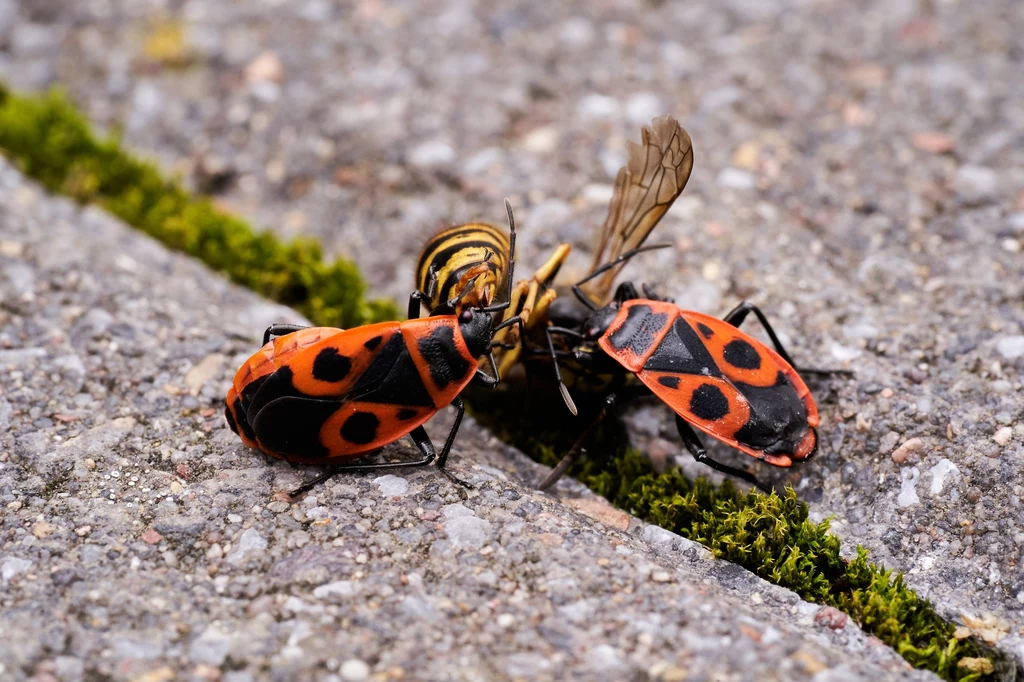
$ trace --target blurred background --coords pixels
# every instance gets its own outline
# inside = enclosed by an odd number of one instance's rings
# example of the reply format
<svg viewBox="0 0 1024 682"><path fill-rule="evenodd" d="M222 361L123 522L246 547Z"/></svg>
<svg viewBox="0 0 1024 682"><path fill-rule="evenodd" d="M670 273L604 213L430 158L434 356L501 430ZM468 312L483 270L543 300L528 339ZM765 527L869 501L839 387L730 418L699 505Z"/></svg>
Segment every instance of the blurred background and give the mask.
<svg viewBox="0 0 1024 682"><path fill-rule="evenodd" d="M548 249L563 239L586 251L604 217L614 175L625 159L625 147L655 115L673 114L693 136L696 162L689 186L651 239L676 241L679 250L654 253L632 266L634 275L660 283L685 306L720 315L738 299L803 285L814 299L823 268L842 281L861 279L871 294L877 280L858 271L869 260L887 277L909 285L919 276L915 264L898 256L929 248L928 236L958 229L931 223L951 201L998 208L999 223L988 238L1007 240L1007 252L1019 252L1021 220L1008 226L1005 216L1024 210L1024 102L1020 95L1022 3L1009 1L902 0L854 3L827 0L690 2L628 0L548 3L471 1L188 0L0 0L0 78L16 89L38 90L59 82L97 125L122 131L128 147L150 156L225 207L283 235L319 236L329 254L349 255L361 265L375 294L406 300L417 253L427 235L444 225L478 219L503 223L502 196L511 196L519 214L522 270L541 263ZM570 274L589 263L585 254L575 253Z"/></svg>

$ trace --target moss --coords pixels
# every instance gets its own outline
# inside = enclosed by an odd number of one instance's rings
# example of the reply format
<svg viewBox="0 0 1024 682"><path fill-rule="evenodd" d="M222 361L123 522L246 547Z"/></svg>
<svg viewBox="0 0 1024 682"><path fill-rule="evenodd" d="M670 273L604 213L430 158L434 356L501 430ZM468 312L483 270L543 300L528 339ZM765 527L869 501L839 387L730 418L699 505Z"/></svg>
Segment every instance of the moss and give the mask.
<svg viewBox="0 0 1024 682"><path fill-rule="evenodd" d="M82 116L58 91L42 96L21 96L0 90L0 148L11 161L50 190L68 195L82 203L95 203L173 249L190 254L236 282L285 305L291 306L318 325L348 327L398 317L398 310L391 300L365 300L366 286L355 264L345 259L325 263L319 243L311 239L296 239L285 243L269 232L256 232L244 221L216 209L209 199L192 196L177 181L165 179L154 165L127 153L113 135L104 139L95 136Z"/></svg>
<svg viewBox="0 0 1024 682"><path fill-rule="evenodd" d="M658 475L647 457L625 447L612 422L595 430L586 447L591 456L576 463L570 473L611 503L643 519L707 546L717 557L740 565L768 581L792 590L806 600L840 609L866 630L897 651L914 667L930 670L946 680L964 682L1013 678L1014 662L979 641L954 637L955 626L938 615L932 606L906 586L902 576L869 561L866 550L858 546L855 559L847 561L840 553L840 540L829 532L829 522L813 523L808 519L808 508L790 488L783 495L739 492L729 481L717 487L702 478L690 481L677 468ZM531 410L528 416L509 409L516 401L486 400L486 411L481 412L478 398L474 414L504 438L546 465L553 466L571 444L571 438L559 424L537 430L545 415L560 414L549 406Z"/></svg>

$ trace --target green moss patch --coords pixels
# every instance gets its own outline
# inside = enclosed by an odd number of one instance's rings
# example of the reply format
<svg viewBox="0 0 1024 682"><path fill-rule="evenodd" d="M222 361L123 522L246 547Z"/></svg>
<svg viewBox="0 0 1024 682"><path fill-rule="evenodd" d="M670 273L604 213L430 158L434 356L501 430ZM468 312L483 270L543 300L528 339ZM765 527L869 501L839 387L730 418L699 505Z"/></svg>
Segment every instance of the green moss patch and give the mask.
<svg viewBox="0 0 1024 682"><path fill-rule="evenodd" d="M178 182L164 178L156 166L125 151L116 137L97 138L84 118L58 91L42 96L22 96L0 90L0 150L27 175L34 178L51 191L65 194L82 203L95 203L173 249L190 254L236 282L296 310L319 325L345 328L380 320L397 319L398 312L392 300L365 300L366 286L355 263L341 259L326 264L318 241L304 237L284 242L270 232L256 232L244 221L216 209L209 199L192 196Z"/></svg>
<svg viewBox="0 0 1024 682"><path fill-rule="evenodd" d="M859 546L854 560L846 560L840 553L840 539L829 532L829 522L814 523L808 520L808 508L790 488L783 495L739 492L729 481L718 487L701 478L689 480L677 468L658 475L647 457L626 447L621 424L610 421L593 432L585 447L590 456L579 460L569 473L622 510L708 547L716 557L738 564L766 580L792 590L808 601L834 607L846 613L865 630L898 651L912 666L929 670L948 681L1014 680L1016 663L975 638L957 639L955 625L940 617L931 605L906 586L902 576L869 561L865 549ZM501 437L542 463L553 467L570 447L574 436L565 433L564 424L550 424L551 415L560 414L556 406L539 407L532 401L528 414L511 408L520 401L480 395L474 403L474 416L497 432Z"/></svg>
<svg viewBox="0 0 1024 682"><path fill-rule="evenodd" d="M906 586L902 577L868 561L863 547L851 562L841 557L839 539L829 532L829 522L810 523L807 508L790 489L782 496L738 492L729 482L717 488L702 479L691 481L675 470L662 474L654 472L647 458L624 447L614 421L593 432L588 452L606 452L606 458L586 458L576 464L571 474L614 504L646 520L709 547L717 557L739 564L766 580L793 590L806 600L838 608L898 652L913 666L933 671L945 680L961 682L1014 679L1015 663L978 640L955 638L955 627ZM237 282L297 310L318 325L348 327L399 316L393 301L364 300L365 286L355 265L346 260L325 264L319 244L310 238L283 242L271 234L254 232L246 222L216 210L208 199L193 197L177 182L163 178L155 166L124 151L115 137L100 139L92 134L84 118L58 92L43 96L19 96L0 90L0 149L27 174L53 191L66 194L83 203L94 202L172 248L188 253ZM507 409L521 403L505 394L478 396L473 401L474 413L500 435L541 462L553 466L571 444L572 436L550 420L564 408L541 410L531 396L532 414Z"/></svg>

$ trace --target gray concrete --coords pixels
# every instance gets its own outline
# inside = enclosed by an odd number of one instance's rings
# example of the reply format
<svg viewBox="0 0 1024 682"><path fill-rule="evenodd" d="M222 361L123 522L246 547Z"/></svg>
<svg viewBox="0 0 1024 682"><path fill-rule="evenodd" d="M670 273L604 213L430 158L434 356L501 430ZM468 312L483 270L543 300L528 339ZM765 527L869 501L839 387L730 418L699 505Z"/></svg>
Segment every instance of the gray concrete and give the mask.
<svg viewBox="0 0 1024 682"><path fill-rule="evenodd" d="M930 680L834 609L818 607L711 555L697 545L628 516L570 484L561 500L536 493L525 483L543 474L528 458L500 444L469 420L454 450L453 471L477 486L468 494L431 470L337 478L292 505L281 494L314 472L272 461L242 445L223 423L221 401L234 369L256 346L256 338L268 321L296 319L92 209L83 210L44 194L0 162L0 366L5 376L0 395L0 501L3 511L0 570L0 679L48 681L113 680L489 680L493 679ZM429 430L440 438L448 415Z"/></svg>
<svg viewBox="0 0 1024 682"><path fill-rule="evenodd" d="M685 307L721 314L745 297L763 305L801 363L852 367L856 378L813 385L822 408L825 449L813 465L772 480L794 483L818 519L831 516L848 549L862 542L876 560L908 572L909 583L947 614L1024 659L1021 496L1024 489L1024 306L1024 91L1019 87L1024 4L1017 2L685 2L359 2L338 6L323 1L74 3L33 2L0 9L0 75L21 88L62 82L96 122L123 125L127 142L204 188L226 173L219 201L282 234L315 233L334 251L358 258L378 291L403 298L421 237L443 222L502 218L500 197L510 194L519 210L523 264L537 265L554 242L566 238L584 250L600 220L624 146L654 114L674 113L694 138L696 165L689 187L657 231L680 247L648 256L632 273L658 282ZM162 13L183 22L187 46L185 67L155 63L144 55L145 37ZM666 410L644 408L631 416L638 445L665 456L679 449Z"/></svg>

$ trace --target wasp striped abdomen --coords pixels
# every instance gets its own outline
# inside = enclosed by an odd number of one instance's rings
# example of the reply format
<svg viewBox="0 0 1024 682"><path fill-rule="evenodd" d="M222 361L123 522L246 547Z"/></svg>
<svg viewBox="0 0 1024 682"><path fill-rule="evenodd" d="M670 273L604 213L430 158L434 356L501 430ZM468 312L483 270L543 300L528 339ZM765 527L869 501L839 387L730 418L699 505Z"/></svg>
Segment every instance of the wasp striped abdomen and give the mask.
<svg viewBox="0 0 1024 682"><path fill-rule="evenodd" d="M444 230L430 239L421 253L416 268L418 289L427 295L426 302L431 314L452 314L464 308L486 306L506 295L509 243L507 231L486 223L469 223Z"/></svg>

